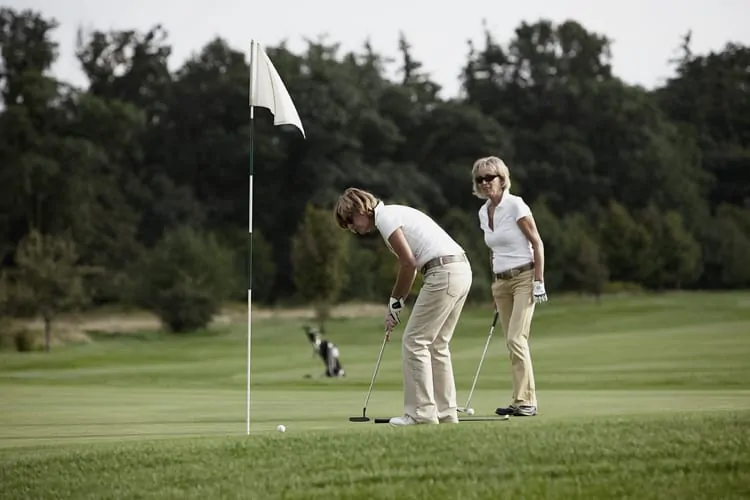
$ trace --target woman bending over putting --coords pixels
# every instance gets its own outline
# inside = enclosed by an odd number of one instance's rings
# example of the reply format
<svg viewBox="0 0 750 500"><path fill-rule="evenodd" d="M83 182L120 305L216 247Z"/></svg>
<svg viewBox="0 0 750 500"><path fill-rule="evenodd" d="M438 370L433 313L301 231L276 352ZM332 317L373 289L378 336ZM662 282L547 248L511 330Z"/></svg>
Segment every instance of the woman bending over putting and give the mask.
<svg viewBox="0 0 750 500"><path fill-rule="evenodd" d="M397 256L400 265L385 316L385 328L387 337L400 321L399 316L405 307L405 299L412 287L417 271L422 273L423 283L403 331L402 352L404 395L404 415L390 419L391 425L458 423L456 392L449 345L472 283L472 271L463 248L428 215L411 207L395 204L385 204L369 192L355 188L349 188L338 198L334 211L338 226L361 235L377 229L389 250Z"/></svg>

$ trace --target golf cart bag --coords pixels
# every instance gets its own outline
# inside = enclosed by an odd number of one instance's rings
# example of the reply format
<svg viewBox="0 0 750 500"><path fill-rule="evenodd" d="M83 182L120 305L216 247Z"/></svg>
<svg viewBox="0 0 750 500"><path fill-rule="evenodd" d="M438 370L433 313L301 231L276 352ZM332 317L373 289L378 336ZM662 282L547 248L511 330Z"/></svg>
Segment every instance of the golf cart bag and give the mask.
<svg viewBox="0 0 750 500"><path fill-rule="evenodd" d="M326 368L325 377L344 377L345 373L342 367L339 356L339 349L333 342L323 339L321 331L318 327L305 326L304 328L309 341L312 345L313 351L313 356L318 355L322 360Z"/></svg>

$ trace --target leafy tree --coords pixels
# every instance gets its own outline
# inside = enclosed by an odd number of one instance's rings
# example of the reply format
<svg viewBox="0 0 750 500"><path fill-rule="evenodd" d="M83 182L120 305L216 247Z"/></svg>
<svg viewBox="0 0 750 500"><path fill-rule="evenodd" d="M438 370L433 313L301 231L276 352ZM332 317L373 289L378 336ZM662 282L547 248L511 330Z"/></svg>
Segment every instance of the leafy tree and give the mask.
<svg viewBox="0 0 750 500"><path fill-rule="evenodd" d="M132 270L132 278L130 299L133 303L155 313L169 330L176 333L187 333L206 327L219 311L224 300L232 294L232 286L236 284L233 253L213 235L195 230L189 227L178 227L167 232L154 248L140 259Z"/></svg>
<svg viewBox="0 0 750 500"><path fill-rule="evenodd" d="M701 283L705 287L736 289L750 286L750 261L747 257L750 250L750 231L747 226L750 210L744 210L728 205L723 204L718 209L710 223L701 234L701 242L703 258L704 271Z"/></svg>
<svg viewBox="0 0 750 500"><path fill-rule="evenodd" d="M445 224L466 247L475 270L473 299L482 300L488 287L487 257L476 221L477 200L471 195L469 171L475 158L492 154L502 157L512 169L513 189L531 205L546 244L546 278L551 289L594 289L600 274L585 276L562 271L570 265L582 271L603 257L611 279L659 289L745 286L750 196L749 47L734 43L701 55L692 50L689 35L682 42L671 79L654 91L627 84L613 72L610 38L572 19L559 22L543 19L520 22L508 40L501 40L484 25L484 40L472 44L460 71L461 95L448 99L420 61L408 33L400 33L394 43L396 58L385 57L368 40L350 52L324 36L311 40L296 54L284 43L266 49L295 101L307 134L307 141L289 127L276 128L267 110L257 108L254 118L255 296L265 304L286 300L297 292L291 231L304 225L307 206L329 206L341 190L353 184L426 211ZM84 282L94 304L120 301L133 266L177 228L212 234L233 259L230 301L245 295L247 208L250 135L246 50L216 36L175 65L167 32L158 25L142 31L132 29L79 31L76 55L87 81L80 89L56 79L51 70L57 58L56 20L33 10L0 10L0 271L16 269L15 250L27 233L68 234L79 254L78 265L100 270ZM394 260L375 239L347 240L351 259L342 272L343 288L336 299L382 300L382 292L392 287ZM571 242L565 221L577 220L593 229ZM174 284L175 311L192 288Z"/></svg>
<svg viewBox="0 0 750 500"><path fill-rule="evenodd" d="M713 180L710 185L710 199L713 205L728 203L738 205L750 198L750 117L750 73L746 70L750 63L750 47L728 42L723 50L702 55L694 54L690 46L691 38L689 32L682 41L681 56L677 59L676 73L665 86L654 92L661 106L672 120L680 126L683 134L693 136L699 145L704 169L711 173Z"/></svg>
<svg viewBox="0 0 750 500"><path fill-rule="evenodd" d="M69 236L45 235L33 229L19 244L15 257L17 267L13 274L13 287L9 298L12 305L12 309L22 314L39 315L44 321L45 350L49 352L52 333L52 322L61 313L76 309L88 303L89 296L84 286L84 279L88 271L79 265L77 248Z"/></svg>
<svg viewBox="0 0 750 500"><path fill-rule="evenodd" d="M274 251L270 242L261 231L253 231L252 260L251 258L252 272L252 279L253 297L260 303L269 303L272 297L274 280L276 271L276 265L274 261Z"/></svg>
<svg viewBox="0 0 750 500"><path fill-rule="evenodd" d="M565 270L567 277L567 287L571 289L589 293L598 298L602 294L610 276L605 257L595 237L595 232L591 226L580 213L566 217L561 224L564 229L564 253L567 263Z"/></svg>
<svg viewBox="0 0 750 500"><path fill-rule="evenodd" d="M349 256L347 268L345 272L348 277L346 284L341 294L341 300L382 301L383 289L377 288L378 278L378 253L368 244L373 242L370 240L349 238Z"/></svg>
<svg viewBox="0 0 750 500"><path fill-rule="evenodd" d="M605 257L611 280L616 281L625 281L642 282L652 271L654 263L650 258L652 242L652 237L646 228L633 218L624 206L612 200L599 222L598 233L598 239Z"/></svg>
<svg viewBox="0 0 750 500"><path fill-rule="evenodd" d="M565 242L565 230L560 220L550 210L544 198L540 198L530 206L539 232L544 244L545 265L544 274L546 289L551 291L559 289L563 286L567 266Z"/></svg>
<svg viewBox="0 0 750 500"><path fill-rule="evenodd" d="M0 350L11 344L11 333L10 329L11 317L8 306L8 280L5 272L0 272Z"/></svg>
<svg viewBox="0 0 750 500"><path fill-rule="evenodd" d="M687 230L679 213L672 211L662 213L651 206L642 213L640 217L652 238L649 259L652 263L651 272L645 279L646 285L661 290L668 288L679 289L693 284L701 272L701 249L699 244Z"/></svg>
<svg viewBox="0 0 750 500"><path fill-rule="evenodd" d="M322 326L329 318L331 306L338 300L341 292L346 284L347 278L345 271L349 260L347 234L336 225L330 211L310 205L306 207L303 220L292 238L292 251L291 255L294 271L294 280L300 297L314 305L318 321Z"/></svg>

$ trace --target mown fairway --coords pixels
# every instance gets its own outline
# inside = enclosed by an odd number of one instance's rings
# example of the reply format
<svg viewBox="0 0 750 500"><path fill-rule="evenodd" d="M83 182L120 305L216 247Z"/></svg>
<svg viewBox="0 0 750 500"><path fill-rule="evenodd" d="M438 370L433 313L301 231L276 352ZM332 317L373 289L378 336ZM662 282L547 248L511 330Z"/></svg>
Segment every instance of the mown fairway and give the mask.
<svg viewBox="0 0 750 500"><path fill-rule="evenodd" d="M94 343L64 347L50 354L0 353L0 498L38 499L53 498L328 498L745 498L750 491L750 292L607 298L600 303L556 298L538 308L532 338L540 407L539 417L498 422L393 429L388 426L348 422L348 416L359 414L382 340L381 316L333 321L327 335L340 346L347 377L343 380L322 379L323 363L313 358L299 320L273 319L254 322L252 354L252 436L245 436L245 326L181 338L145 333L95 336ZM493 311L473 309L465 312L453 345L460 406L464 404L490 325ZM507 403L510 392L507 358L498 326L472 402L478 414L491 414L496 406ZM369 416L397 416L401 409L400 337L396 336L386 349L368 411ZM285 434L275 433L279 422L288 426Z"/></svg>

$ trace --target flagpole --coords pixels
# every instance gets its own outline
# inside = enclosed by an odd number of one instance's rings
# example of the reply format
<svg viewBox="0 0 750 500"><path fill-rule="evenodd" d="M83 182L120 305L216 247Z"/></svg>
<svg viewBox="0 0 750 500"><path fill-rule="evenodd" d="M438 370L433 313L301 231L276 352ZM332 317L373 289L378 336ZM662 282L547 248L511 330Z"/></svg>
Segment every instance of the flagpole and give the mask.
<svg viewBox="0 0 750 500"><path fill-rule="evenodd" d="M247 384L246 391L247 395L246 400L246 434L250 435L250 389L251 367L251 344L252 322L251 318L252 302L252 252L253 248L252 241L252 223L253 201L254 143L254 107L250 106L250 162L249 185L249 223L248 246L248 293L247 297L248 301L247 322Z"/></svg>
<svg viewBox="0 0 750 500"><path fill-rule="evenodd" d="M251 381L251 354L252 332L251 316L252 304L252 241L253 185L254 163L254 108L259 107L267 108L274 116L274 125L292 125L298 128L304 139L305 131L293 101L276 69L257 41L251 39L249 93L250 117L250 145L248 247L248 305L247 344L246 433L250 435Z"/></svg>
<svg viewBox="0 0 750 500"><path fill-rule="evenodd" d="M248 289L247 296L248 303L247 316L247 355L246 366L247 370L246 379L246 434L250 435L250 414L251 398L250 394L251 374L251 354L252 322L251 318L252 302L252 249L253 186L254 162L254 96L257 68L256 42L251 40L250 71L250 82L249 86L250 108L250 149L249 178L249 200L248 238L247 285Z"/></svg>

